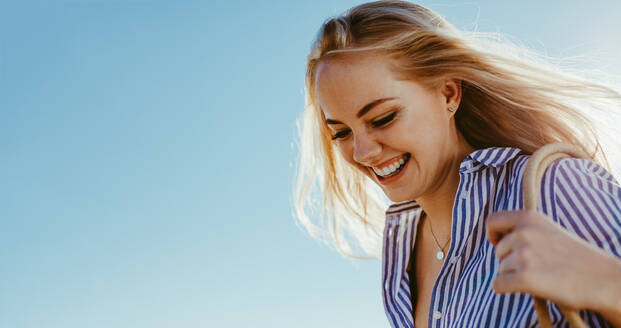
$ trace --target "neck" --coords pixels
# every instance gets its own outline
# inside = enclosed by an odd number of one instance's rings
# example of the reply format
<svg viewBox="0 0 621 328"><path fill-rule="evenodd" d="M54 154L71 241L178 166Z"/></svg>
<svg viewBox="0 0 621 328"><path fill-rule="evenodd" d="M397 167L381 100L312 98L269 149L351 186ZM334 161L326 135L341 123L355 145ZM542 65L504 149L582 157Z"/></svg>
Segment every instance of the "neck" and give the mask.
<svg viewBox="0 0 621 328"><path fill-rule="evenodd" d="M461 135L452 140L457 140L458 147L453 147L454 151L445 160L446 165L439 169L432 188L423 196L418 197L416 200L426 214L430 224L432 224L434 233L439 242L444 242L450 238L452 226L452 219L453 207L460 180L459 171L459 167L463 159L475 149L470 146Z"/></svg>

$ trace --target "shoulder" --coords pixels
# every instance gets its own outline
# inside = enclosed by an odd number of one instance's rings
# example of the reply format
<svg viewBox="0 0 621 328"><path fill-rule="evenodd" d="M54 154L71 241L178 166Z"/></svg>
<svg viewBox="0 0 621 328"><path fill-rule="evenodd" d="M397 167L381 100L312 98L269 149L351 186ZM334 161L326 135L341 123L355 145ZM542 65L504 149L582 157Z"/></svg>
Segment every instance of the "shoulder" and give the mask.
<svg viewBox="0 0 621 328"><path fill-rule="evenodd" d="M575 158L562 158L551 163L544 173L542 180L542 192L547 191L554 194L554 201L557 205L575 207L581 204L590 203L594 204L603 202L615 207L618 216L621 212L621 186L614 176L601 165L589 159Z"/></svg>
<svg viewBox="0 0 621 328"><path fill-rule="evenodd" d="M619 197L619 183L611 173L599 164L589 159L575 158L562 158L552 163L549 168L550 174L550 178L554 180L555 184L559 184L560 187L573 185L594 188L603 188Z"/></svg>
<svg viewBox="0 0 621 328"><path fill-rule="evenodd" d="M541 193L542 203L547 203L546 214L566 229L585 240L621 257L621 186L612 174L601 165L588 159L572 158L562 158L552 163L545 172L542 180Z"/></svg>
<svg viewBox="0 0 621 328"><path fill-rule="evenodd" d="M549 218L570 232L596 246L621 257L621 186L614 176L600 164L588 159L568 157L555 160L546 168L541 179L537 209ZM495 200L495 210L516 210L523 209L523 182L526 165L532 156L526 153L516 153L516 155L496 168L495 174L498 194Z"/></svg>
<svg viewBox="0 0 621 328"><path fill-rule="evenodd" d="M598 163L588 159L568 157L559 159L551 163L545 170L542 179L542 185L558 185L559 188L566 187L590 187L595 189L600 188L618 198L621 197L621 190L619 187L619 183L611 173ZM512 185L521 185L524 175L526 166L533 155L517 148L507 147L494 147L480 150L469 155L473 163L472 167L479 171L486 169L491 169L496 176Z"/></svg>

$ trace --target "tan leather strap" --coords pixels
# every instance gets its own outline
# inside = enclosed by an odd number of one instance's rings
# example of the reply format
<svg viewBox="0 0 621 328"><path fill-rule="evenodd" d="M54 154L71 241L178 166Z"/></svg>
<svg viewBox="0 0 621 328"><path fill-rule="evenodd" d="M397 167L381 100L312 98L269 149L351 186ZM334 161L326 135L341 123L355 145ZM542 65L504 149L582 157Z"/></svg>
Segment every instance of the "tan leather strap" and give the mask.
<svg viewBox="0 0 621 328"><path fill-rule="evenodd" d="M528 161L525 170L523 178L523 197L525 209L537 211L537 207L540 188L541 180L546 169L552 162L558 159L567 157L588 158L584 152L576 146L564 143L552 143L544 146L534 152ZM539 323L542 328L552 328L552 326L547 307L547 300L532 296ZM572 328L588 328L576 311L559 305L560 310L569 323Z"/></svg>

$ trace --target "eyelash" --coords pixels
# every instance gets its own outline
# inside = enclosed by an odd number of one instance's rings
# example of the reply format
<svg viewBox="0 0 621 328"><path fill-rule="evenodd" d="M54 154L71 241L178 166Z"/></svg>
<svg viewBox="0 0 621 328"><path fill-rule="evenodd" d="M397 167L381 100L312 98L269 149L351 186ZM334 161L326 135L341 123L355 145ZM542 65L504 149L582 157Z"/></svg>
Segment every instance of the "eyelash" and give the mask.
<svg viewBox="0 0 621 328"><path fill-rule="evenodd" d="M394 112L383 118L371 123L374 127L381 127L393 121L397 114L397 112ZM341 139L349 135L350 131L351 130L343 130L338 132L331 137L332 140Z"/></svg>

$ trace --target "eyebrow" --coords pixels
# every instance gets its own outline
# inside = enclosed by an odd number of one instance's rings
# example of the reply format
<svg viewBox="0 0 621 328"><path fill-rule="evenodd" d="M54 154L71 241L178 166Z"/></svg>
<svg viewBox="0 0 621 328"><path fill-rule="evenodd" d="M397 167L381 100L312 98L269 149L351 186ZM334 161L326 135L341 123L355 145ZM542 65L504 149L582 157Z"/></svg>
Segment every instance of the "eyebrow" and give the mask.
<svg viewBox="0 0 621 328"><path fill-rule="evenodd" d="M366 114L368 112L376 106L384 102L391 100L396 99L396 97L386 97L388 98L383 98L377 99L367 104L360 109L356 116L359 118ZM343 124L343 123L337 120L327 119L326 118L326 123L329 124Z"/></svg>

